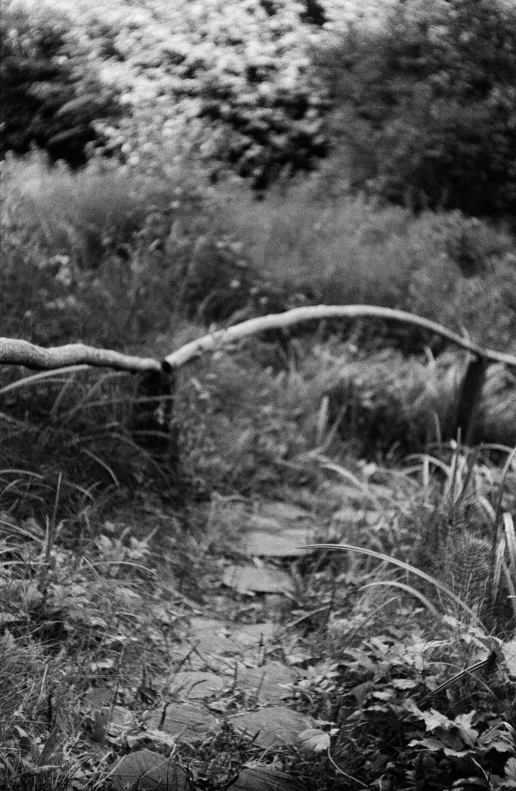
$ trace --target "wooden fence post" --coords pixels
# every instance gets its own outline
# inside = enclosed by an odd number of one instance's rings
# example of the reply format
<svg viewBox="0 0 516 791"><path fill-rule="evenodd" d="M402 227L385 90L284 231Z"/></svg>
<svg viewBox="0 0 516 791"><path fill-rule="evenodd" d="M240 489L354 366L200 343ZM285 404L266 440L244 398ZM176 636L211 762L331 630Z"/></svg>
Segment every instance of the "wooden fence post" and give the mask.
<svg viewBox="0 0 516 791"><path fill-rule="evenodd" d="M161 371L147 371L139 375L137 390L137 399L133 421L133 434L139 445L147 450L160 463L166 462L174 472L178 470L180 460L179 455L178 427L174 419L174 402L176 386L176 370L169 366L163 366Z"/></svg>
<svg viewBox="0 0 516 791"><path fill-rule="evenodd" d="M460 434L461 441L468 446L473 441L479 415L482 391L489 362L485 356L477 354L471 357L467 365L459 391L458 395L454 437Z"/></svg>

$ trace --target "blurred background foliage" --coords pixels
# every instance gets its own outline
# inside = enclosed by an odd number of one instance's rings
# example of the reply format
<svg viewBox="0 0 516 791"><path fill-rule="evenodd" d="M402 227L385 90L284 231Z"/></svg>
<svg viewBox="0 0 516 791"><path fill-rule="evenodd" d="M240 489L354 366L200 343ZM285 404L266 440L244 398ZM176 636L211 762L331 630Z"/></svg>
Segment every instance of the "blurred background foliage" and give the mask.
<svg viewBox="0 0 516 791"><path fill-rule="evenodd" d="M32 144L77 167L99 146L127 162L157 168L186 148L200 156L212 180L218 180L226 169L247 179L259 193L287 177L325 165L331 188L359 190L414 209L457 209L474 216L512 214L516 195L516 8L504 0L403 0L381 0L360 4L344 0L271 1L181 2L172 6L153 0L134 5L121 2L101 4L55 0L47 5L4 1L1 25L4 151L26 152Z"/></svg>
<svg viewBox="0 0 516 791"><path fill-rule="evenodd" d="M511 3L476 0L372 0L358 4L352 0L183 2L104 0L53 0L47 4L2 0L1 34L3 80L0 245L0 302L2 333L47 345L76 341L152 355L166 354L210 327L313 303L368 303L407 310L440 322L498 350L514 351L516 334L516 253L513 218L516 171L516 10ZM305 340L351 344L367 356L389 346L394 355L417 355L423 381L431 358L443 352L443 343L429 334L381 322L330 322L267 335L250 347L254 365L268 370L265 402L275 400L277 372L305 367ZM300 427L280 404L278 416L269 419L259 404L243 434L252 446L250 470L263 438L282 435L264 455L281 457ZM304 373L291 384L304 405L299 414L312 414L317 399L305 397ZM386 422L379 412L368 434L373 454L377 427ZM200 405L214 404L211 426L221 404L217 390ZM402 429L380 441L405 447ZM232 383L254 379L243 369L229 377ZM352 437L363 431L363 422L353 420ZM380 390L386 374L380 364L376 368ZM238 458L244 441L235 440L233 457ZM395 363L395 374L405 378L404 365ZM218 440L229 432L222 419ZM258 413L268 426L255 427ZM223 469L218 455L212 469ZM326 383L325 362L319 376Z"/></svg>
<svg viewBox="0 0 516 791"><path fill-rule="evenodd" d="M366 303L411 311L501 351L516 353L516 6L513 0L42 0L0 0L0 334L52 346L76 341L160 358L212 329L304 304ZM429 570L509 634L514 625L515 511L516 375L507 365L488 366L471 439L484 447L464 450L457 428L461 387L470 358L429 333L382 321L326 321L252 337L196 359L178 371L173 393L145 420L155 403L138 376L83 367L31 374L21 366L0 366L0 467L5 661L0 670L0 691L17 723L5 733L17 761L0 769L8 788L57 788L44 758L82 754L61 786L101 787L76 770L103 771L127 742L109 738L89 753L93 719L83 713L83 691L115 684L124 705L154 706L161 696L155 636L162 633L168 663L174 642L183 640L173 625L209 601L224 614L221 588L226 549L243 528L242 515L268 503L306 509L324 540L350 541ZM414 693L439 692L445 667L468 667L479 651L459 612L389 576L403 600L370 593L372 565L332 563L325 551L312 567L297 563L293 622L303 636L293 664L313 650L312 682L298 688L295 706L326 722L346 723L332 745L336 761L356 776L406 787L456 787L464 775L479 787L510 787L515 760L505 745L514 724L514 685L464 682L436 698L435 705L461 716L465 742L455 751L458 720L446 719L426 763L414 749ZM248 624L279 612L254 598L230 610ZM53 624L63 633L50 642L52 664L31 640ZM166 561L163 595L140 564L157 562ZM65 742L53 738L68 712L79 712ZM137 654L138 678L118 686ZM84 647L66 673L67 645ZM335 783L325 766L318 789ZM123 631L122 610L136 631ZM432 670L422 686L421 661ZM344 655L347 671L344 687L339 675ZM9 781L23 765L20 784Z"/></svg>
<svg viewBox="0 0 516 791"><path fill-rule="evenodd" d="M330 92L333 111L328 133L337 153L346 161L352 186L414 208L458 209L472 215L514 214L516 190L516 9L506 4L484 0L450 0L435 2L413 1L396 3L384 27L372 31L354 24L330 47L317 54Z"/></svg>
<svg viewBox="0 0 516 791"><path fill-rule="evenodd" d="M75 167L86 164L88 144L105 142L94 126L101 119L116 118L121 114L116 90L108 86L100 79L96 65L92 63L89 54L73 31L73 23L67 16L44 7L33 7L26 10L21 6L2 8L0 19L0 47L2 56L0 64L0 97L2 133L0 156L5 156L7 150L22 155L35 146L46 151L53 160L62 159Z"/></svg>

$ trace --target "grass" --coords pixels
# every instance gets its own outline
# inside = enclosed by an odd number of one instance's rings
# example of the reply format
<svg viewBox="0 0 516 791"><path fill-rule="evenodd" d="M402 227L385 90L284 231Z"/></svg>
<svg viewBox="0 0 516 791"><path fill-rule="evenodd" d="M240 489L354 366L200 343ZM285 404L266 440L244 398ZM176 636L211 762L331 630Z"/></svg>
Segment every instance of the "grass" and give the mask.
<svg viewBox="0 0 516 791"><path fill-rule="evenodd" d="M317 184L266 197L261 203L235 186L221 187L216 194L194 167L178 166L166 177L94 165L74 175L62 166L51 171L38 156L23 161L9 160L2 167L2 240L5 324L16 335L30 335L44 342L57 342L58 337L75 337L109 346L140 348L146 339L175 332L179 318L202 322L237 320L256 313L273 312L297 304L362 302L406 309L468 333L482 344L508 351L514 343L514 238L502 227L463 217L458 213L412 215L400 208L381 208L364 200L343 195L324 200ZM383 326L363 330L363 338L371 345L387 331ZM389 331L389 342L407 343L402 333ZM435 341L426 337L411 341L413 349Z"/></svg>
<svg viewBox="0 0 516 791"><path fill-rule="evenodd" d="M478 597L479 574L474 577L464 542L478 540L484 530L493 535L493 519L500 519L509 537L507 514L515 506L516 478L513 455L502 473L488 461L455 448L448 459L424 456L406 473L373 465L342 466L323 462L318 486L312 489L312 506L326 538L350 535L346 521L320 520L355 499L357 510L355 559L345 560L351 546L326 544L299 569L301 586L284 623L290 634L292 657L302 651L307 669L293 689L292 706L335 725L328 756L304 758L286 748L275 755L276 766L301 775L306 788L325 789L337 777L375 778L375 760L393 780L430 773L438 788L461 777L461 758L441 758L457 728L466 727L465 716L474 711L475 732L458 731L454 749L467 751L500 788L511 752L513 678L502 687L498 676L514 666L511 638L514 622L512 607L497 607L498 622L486 632L478 620L484 617L486 602ZM110 520L90 520L78 548L69 523L17 522L12 515L2 521L2 591L4 632L0 649L6 653L0 676L3 703L0 727L4 745L1 770L5 788L66 788L72 776L80 789L104 788L118 756L128 755L126 735L141 733L141 739L158 738L140 731L144 709L158 710L175 699L167 691L168 679L176 677L183 624L200 608L180 591L194 592L193 576L206 606L222 606L212 582L221 573L222 545L235 508L219 497L210 506L209 545L204 537L202 509L191 522L189 541L170 529L170 519L161 505L161 526L154 510ZM192 751L187 742L172 749L161 744L161 755L189 768L196 788L204 773L215 784L250 760L267 765L267 754L229 729ZM508 597L514 558L507 537L505 548L497 553L509 572L498 583L497 596ZM227 692L218 696L215 711L238 712L240 698L228 682ZM103 693L112 701L107 725L95 699ZM423 769L421 748L433 738L433 764ZM249 605L227 602L248 623ZM434 542L432 574L422 554ZM143 523L155 526L154 535L142 535ZM256 601L252 623L261 613ZM456 670L474 668L459 678ZM423 703L430 698L433 714Z"/></svg>
<svg viewBox="0 0 516 791"><path fill-rule="evenodd" d="M312 791L366 784L394 789L466 788L466 778L495 789L510 787L514 758L515 497L514 374L494 365L488 371L476 431L485 445L474 451L460 445L451 429L465 357L423 348L429 339L401 336L385 327L346 329L327 325L286 338L254 338L193 362L179 372L174 414L179 433L181 471L146 448L133 423L141 398L136 379L126 374L79 370L27 375L6 367L0 383L0 655L1 737L0 788L39 791L55 788L96 791L117 787L117 761L149 751L183 771L192 788L224 788L247 765L290 774ZM94 170L73 174L30 158L4 164L2 307L5 333L47 343L79 340L160 356L205 332L210 321L227 322L306 301L364 301L415 310L453 327L463 325L476 339L508 351L513 345L514 270L507 233L451 215L411 215L342 196L326 206L310 191L254 202L224 187L218 199L190 174L172 184ZM207 711L223 723L220 733L190 742L147 726L149 712L160 721L181 698L172 681L197 660L202 633L189 626L205 616L226 616L235 628L264 627L275 617L283 635L260 646L259 666L281 661L296 674L287 698L290 710L316 718L306 747L264 748L231 726L231 715L259 705L220 661L201 668L217 675L223 686L206 701ZM254 559L255 569L290 570L295 595L250 595L227 589L225 571L242 560L238 543L262 508L278 505L306 511L321 549L292 561ZM464 279L454 258L469 243L488 270ZM97 253L88 259L88 233L94 237Z"/></svg>
<svg viewBox="0 0 516 791"><path fill-rule="evenodd" d="M152 490L152 481L163 481L164 473L145 448L142 439L138 442L133 431L136 411L141 400L136 390L136 382L112 372L93 376L91 371L73 371L69 372L48 372L10 381L0 391L3 402L0 424L2 442L0 475L3 483L3 506L27 517L47 509L55 499L58 481L60 486L59 517L80 521L85 513L98 508L100 504L127 498L131 489Z"/></svg>
<svg viewBox="0 0 516 791"><path fill-rule="evenodd" d="M141 597L154 573L144 562L150 550L145 540L114 537L114 526L107 522L93 530L89 521L79 549L70 524L47 525L45 529L34 520L21 524L9 517L2 520L3 579L2 594L4 631L0 645L4 660L0 674L0 686L2 690L2 715L0 723L3 744L1 778L7 788L68 788L72 777L82 787L93 788L107 776L106 755L99 756L93 741L86 755L83 750L92 725L84 698L89 689L115 681L122 688L131 673L135 620L140 634L145 628L147 606ZM6 554L17 560L5 560Z"/></svg>
<svg viewBox="0 0 516 791"><path fill-rule="evenodd" d="M309 304L364 303L404 309L467 332L487 345L511 347L515 331L510 317L514 315L514 238L504 227L469 219L456 212L441 214L428 212L416 217L401 208L380 206L361 198L350 198L347 193L328 198L315 179L314 184L293 189L286 194L272 193L258 204L244 195L229 203L228 227L245 242L243 249L255 270L264 275L281 291L297 294ZM366 338L370 343L383 329L376 327Z"/></svg>

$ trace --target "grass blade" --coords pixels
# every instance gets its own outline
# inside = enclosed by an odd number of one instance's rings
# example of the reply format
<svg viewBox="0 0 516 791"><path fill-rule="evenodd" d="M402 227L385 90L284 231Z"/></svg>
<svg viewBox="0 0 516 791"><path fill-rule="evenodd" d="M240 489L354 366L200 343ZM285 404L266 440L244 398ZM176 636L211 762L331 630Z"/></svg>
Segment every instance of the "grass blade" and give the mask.
<svg viewBox="0 0 516 791"><path fill-rule="evenodd" d="M305 545L304 548L313 549L320 549L355 552L379 559L384 562L398 567L423 579L431 584L445 594L470 616L473 621L487 634L487 629L475 612L452 591L443 583L419 569L405 562L387 555L366 548L344 543L345 544L317 544Z"/></svg>
<svg viewBox="0 0 516 791"><path fill-rule="evenodd" d="M376 581L364 585L361 589L380 586L393 587L397 588L406 592L410 595L418 599L429 611L434 617L439 618L444 617L437 609L422 593L413 587L404 583L397 581Z"/></svg>

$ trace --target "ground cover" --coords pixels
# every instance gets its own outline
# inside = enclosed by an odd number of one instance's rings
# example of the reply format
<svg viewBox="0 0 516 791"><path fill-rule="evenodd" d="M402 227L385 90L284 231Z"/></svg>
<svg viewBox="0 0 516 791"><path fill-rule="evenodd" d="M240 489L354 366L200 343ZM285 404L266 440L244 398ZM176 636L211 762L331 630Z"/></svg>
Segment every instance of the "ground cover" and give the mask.
<svg viewBox="0 0 516 791"><path fill-rule="evenodd" d="M512 787L514 767L514 489L512 373L492 369L487 380L479 429L488 444L479 455L443 441L465 360L440 351L427 337L398 336L387 326L339 329L329 326L286 337L254 338L196 361L180 374L174 411L182 466L155 457L133 431L138 382L128 375L75 371L25 377L10 367L2 372L2 652L2 783L8 789L211 788L426 788ZM249 236L251 201L244 193L206 189L198 171L179 169L176 183L122 176L93 167L79 174L49 169L38 157L4 165L2 301L5 331L46 344L77 340L160 356L206 332L206 325L307 303L309 295L292 261L314 260L330 231L316 227L326 211L315 199L296 196L255 205L264 231ZM415 218L348 198L345 228L360 238L393 261L405 249L410 290L377 277L370 301L407 308L416 295L423 315L467 326L476 337L508 352L513 348L511 235L494 233L493 248L485 247L484 226L453 215L445 233L432 231L434 217ZM453 259L455 239L473 246L489 270L464 279ZM315 238L299 239L296 211L301 202ZM277 268L265 273L259 257L277 242ZM436 257L449 280L433 278ZM335 549L342 541L364 550ZM227 294L236 295L227 314ZM324 548L299 550L316 542Z"/></svg>
<svg viewBox="0 0 516 791"><path fill-rule="evenodd" d="M387 469L371 463L337 465L324 458L311 459L320 472L317 486L288 486L279 482L268 497L213 494L184 513L168 510L149 495L130 509L116 508L112 520L83 514L84 527L51 516L44 525L34 517L16 521L13 510L2 514L2 775L5 788L127 789L132 788L379 788L509 788L513 785L515 661L512 608L504 584L491 576L492 522L498 502L503 519L496 545L508 585L512 575L516 478L513 461L501 472L477 457L455 450L448 460L424 456L409 469ZM349 544L362 548L363 553L343 551Z"/></svg>
<svg viewBox="0 0 516 791"><path fill-rule="evenodd" d="M179 372L171 426L173 452L161 453L134 418L143 397L136 378L125 373L79 370L31 375L6 365L0 375L0 787L9 791L183 789L320 791L361 788L407 791L513 788L516 783L515 534L516 492L514 371L495 365L488 369L471 449L455 433L458 394L467 361L432 336L383 323L328 323L262 335L203 356ZM52 1L74 19L73 32L47 16L28 30L53 32L48 43L64 47L52 65L69 90L100 76L130 112L97 126L111 143L111 161L93 155L83 170L51 164L39 151L1 164L0 305L3 334L47 345L77 341L160 358L215 327L302 305L366 302L415 312L503 352L516 352L516 269L513 231L503 213L485 220L454 211L387 204L378 191L350 192L346 158L332 160L312 178L279 184L259 196L227 171L227 148L234 146L232 166L261 190L266 172L278 175L299 144L304 158L322 154L324 95L314 90L307 52L337 16L347 29L352 2L307 3L304 20L295 3L71 3ZM72 101L72 137L91 122ZM81 41L81 74L71 66L74 35ZM56 98L48 81L37 94L40 109ZM35 41L11 37L22 51ZM231 28L223 18L229 5L235 11ZM495 91L494 100L508 106L507 93Z"/></svg>

